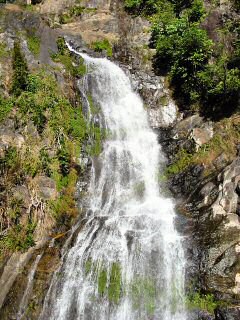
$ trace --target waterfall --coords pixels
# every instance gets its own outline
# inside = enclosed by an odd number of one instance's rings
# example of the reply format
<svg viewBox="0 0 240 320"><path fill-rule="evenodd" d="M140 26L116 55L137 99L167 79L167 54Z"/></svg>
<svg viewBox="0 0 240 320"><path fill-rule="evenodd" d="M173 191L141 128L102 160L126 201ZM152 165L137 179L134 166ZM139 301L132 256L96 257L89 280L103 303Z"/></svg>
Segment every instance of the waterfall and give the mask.
<svg viewBox="0 0 240 320"><path fill-rule="evenodd" d="M30 272L29 272L27 285L20 303L19 308L17 315L17 320L21 320L25 315L27 309L28 303L32 293L33 287L33 281L38 265L40 260L42 256L42 254L40 254L39 256L38 254L32 265Z"/></svg>
<svg viewBox="0 0 240 320"><path fill-rule="evenodd" d="M172 200L164 196L158 181L159 171L164 158L155 133L150 128L141 98L132 90L130 81L122 69L107 59L93 58L81 53L88 68L84 83L95 104L100 107L105 128L109 133L100 156L94 159L88 197L87 223L81 228L74 246L64 255L60 268L54 276L44 304L40 320L187 320L184 305L184 291L185 263L181 237L177 232L174 226L175 214Z"/></svg>

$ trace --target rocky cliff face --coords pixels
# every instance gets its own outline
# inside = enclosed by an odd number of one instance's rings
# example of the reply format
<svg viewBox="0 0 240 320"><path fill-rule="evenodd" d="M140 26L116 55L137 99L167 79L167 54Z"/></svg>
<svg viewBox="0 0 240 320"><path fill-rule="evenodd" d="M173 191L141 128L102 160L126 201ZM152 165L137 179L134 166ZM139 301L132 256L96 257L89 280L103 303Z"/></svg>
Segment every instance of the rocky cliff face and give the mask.
<svg viewBox="0 0 240 320"><path fill-rule="evenodd" d="M207 145L206 139L211 142L211 133L215 136L214 128L215 124L209 123L197 116L192 116L177 123L175 127L160 137L166 151L170 156L170 161L177 161L171 168L175 165L180 165L170 176L168 183L170 189L179 199L178 209L181 214L188 217L186 232L192 239L191 246L187 244L190 264L188 270L190 278L195 279L195 285L206 293L213 293L217 299L221 302L215 315L217 319L237 319L239 315L238 303L239 299L239 230L240 226L239 219L239 197L238 193L239 177L239 158L237 154L231 160L227 151L217 155L208 151L206 157L200 155L199 144ZM186 163L181 168L180 161L175 159L179 149L183 148L191 154L197 153L200 158L195 162L191 156L185 158ZM199 319L206 319L200 312Z"/></svg>
<svg viewBox="0 0 240 320"><path fill-rule="evenodd" d="M59 44L58 38L63 37L75 47L89 52L93 55L106 56L120 64L131 77L133 85L144 99L152 127L159 133L159 140L168 158L166 172L160 178L168 187L178 202L177 207L180 217L179 228L187 237L186 246L189 263L187 280L190 292L194 288L206 295L213 294L218 302L215 306L215 315L208 313L205 309L193 314L193 319L208 319L239 320L240 277L240 224L239 220L240 204L240 165L238 148L240 119L237 115L215 123L196 114L188 116L178 110L165 79L155 75L152 69L152 58L155 52L147 47L150 37L150 22L140 17L131 17L125 13L122 1L112 0L107 1L99 0L81 1L81 10L75 1L60 1L46 0L31 7L23 7L16 5L8 5L1 9L1 31L0 35L5 54L0 56L0 69L2 77L1 94L8 98L11 94L11 84L13 75L11 53L15 39L20 38L21 47L31 73L40 72L46 65L50 77L59 87L56 95L66 98L71 103L70 112L75 112L80 104L84 107L84 100L79 89L83 73L73 69L80 63L72 59ZM30 114L25 118L19 111L21 105L18 99L9 113L0 123L1 189L1 239L7 239L9 231L16 224L20 224L25 231L25 237L31 233L32 243L28 244L17 249L3 247L0 268L1 273L0 314L1 319L14 319L22 302L22 292L26 292L26 302L22 306L25 312L23 319L38 319L51 276L58 266L64 242L69 247L81 225L76 211L78 207L84 212L84 192L87 187L90 164L89 156L85 150L90 140L83 138L80 163L76 151L67 151L71 154L66 175L62 163L62 151L61 140L63 136L72 149L75 142L74 133L67 131L59 118L57 124L63 131L52 137L50 120L53 115L50 106L44 110L43 115L46 119L41 130ZM54 215L51 204L57 202L65 196L72 199L66 211L74 213L69 218L64 211ZM14 150L24 164L30 159L28 169L22 169L22 163L15 166L5 166L9 151ZM27 296L28 280L36 262L33 285ZM42 156L44 160L39 165L41 169L32 168L31 164ZM35 225L32 233L27 231L29 221ZM219 12L212 13L211 18L217 23ZM214 29L208 21L209 32L214 35ZM77 179L82 191L78 193L76 187ZM14 172L24 171L19 177L15 177ZM10 219L8 213L14 211L14 217ZM68 177L68 183L63 182L64 175ZM46 93L53 89L47 85ZM71 231L71 225L77 226ZM60 100L56 97L54 103Z"/></svg>

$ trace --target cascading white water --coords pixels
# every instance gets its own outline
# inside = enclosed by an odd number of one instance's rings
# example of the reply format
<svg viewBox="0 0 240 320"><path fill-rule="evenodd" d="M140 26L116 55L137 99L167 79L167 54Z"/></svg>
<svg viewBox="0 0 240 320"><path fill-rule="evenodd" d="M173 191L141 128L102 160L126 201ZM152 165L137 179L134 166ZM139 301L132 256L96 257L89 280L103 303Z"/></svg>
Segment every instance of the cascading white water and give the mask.
<svg viewBox="0 0 240 320"><path fill-rule="evenodd" d="M175 229L174 224L175 215L173 202L162 195L158 180L159 169L163 156L155 134L150 128L147 119L147 115L140 98L131 88L130 80L120 68L106 59L91 58L82 53L89 71L85 79L94 102L101 107L105 125L110 134L104 144L102 153L94 162L89 192L89 200L88 221L81 230L74 245L67 253L58 272L53 278L40 319L45 320L153 320L187 320L184 308L184 255L180 236Z"/></svg>
<svg viewBox="0 0 240 320"><path fill-rule="evenodd" d="M28 276L28 280L27 285L20 303L19 308L17 315L17 320L21 320L25 315L28 305L29 300L32 293L33 287L33 281L38 265L39 262L42 256L42 254L38 254L33 264L32 265L30 272Z"/></svg>

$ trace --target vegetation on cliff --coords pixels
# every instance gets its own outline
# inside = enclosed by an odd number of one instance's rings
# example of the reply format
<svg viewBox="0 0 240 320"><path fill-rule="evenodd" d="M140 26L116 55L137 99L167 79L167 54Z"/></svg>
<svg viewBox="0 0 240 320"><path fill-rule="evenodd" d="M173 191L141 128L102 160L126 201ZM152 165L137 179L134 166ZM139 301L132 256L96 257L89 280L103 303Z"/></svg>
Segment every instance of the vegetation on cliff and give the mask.
<svg viewBox="0 0 240 320"><path fill-rule="evenodd" d="M1 177L0 182L1 192L0 196L1 204L0 253L6 253L10 251L23 251L34 245L34 233L41 215L48 215L61 230L67 229L78 215L78 210L75 197L77 181L84 169L79 161L80 153L83 152L92 156L98 155L101 151L101 144L104 134L98 127L91 123L83 116L80 95L76 94L75 99L70 101L69 97L63 93L51 70L41 66L34 71L30 71L20 45L20 41L15 41L12 56L12 64L13 74L10 95L0 97L1 124L9 130L8 121L13 122L22 142L17 145L13 143L1 150L0 161ZM54 60L64 65L67 79L72 81L73 77L80 77L85 74L86 69L82 59L77 60L69 53L62 38L58 38L58 53L54 55ZM45 197L38 193L40 180L53 186L53 195ZM17 192L20 188L25 188L28 195ZM26 207L26 200L30 196L28 207Z"/></svg>
<svg viewBox="0 0 240 320"><path fill-rule="evenodd" d="M204 28L204 22L208 14L204 7L203 0L184 1L180 0L159 1L126 0L125 5L128 10L135 14L146 14L152 23L152 37L151 46L157 49L154 64L156 71L161 74L169 75L170 83L174 91L174 96L180 106L184 109L200 110L202 114L215 119L230 115L235 111L239 109L240 89L240 70L239 59L240 45L239 30L240 22L239 18L234 17L229 17L222 25L217 32L218 36L218 41L213 41L207 32ZM232 11L237 10L237 7L233 7Z"/></svg>

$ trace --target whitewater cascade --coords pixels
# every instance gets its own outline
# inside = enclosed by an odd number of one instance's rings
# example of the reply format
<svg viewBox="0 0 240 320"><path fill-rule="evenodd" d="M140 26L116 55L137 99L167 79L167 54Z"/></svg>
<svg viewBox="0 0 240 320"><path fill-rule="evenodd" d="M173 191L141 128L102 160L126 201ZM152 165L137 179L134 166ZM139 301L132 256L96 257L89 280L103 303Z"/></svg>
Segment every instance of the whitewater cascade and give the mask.
<svg viewBox="0 0 240 320"><path fill-rule="evenodd" d="M147 119L147 113L139 96L132 90L130 80L118 66L106 59L93 58L81 53L89 70L85 78L85 88L91 95L95 105L100 107L102 114L102 122L109 134L104 142L102 154L93 163L88 204L87 221L80 231L73 247L69 249L63 258L61 267L54 276L46 298L40 320L46 320L187 320L184 308L184 255L181 238L174 226L175 214L173 201L162 195L158 180L160 165L164 158L155 133L150 128Z"/></svg>
<svg viewBox="0 0 240 320"><path fill-rule="evenodd" d="M38 254L33 264L29 273L28 278L27 286L25 290L19 306L19 309L17 315L17 320L21 320L24 317L27 310L29 300L32 293L33 287L33 281L38 265L39 262L42 256L42 254Z"/></svg>

